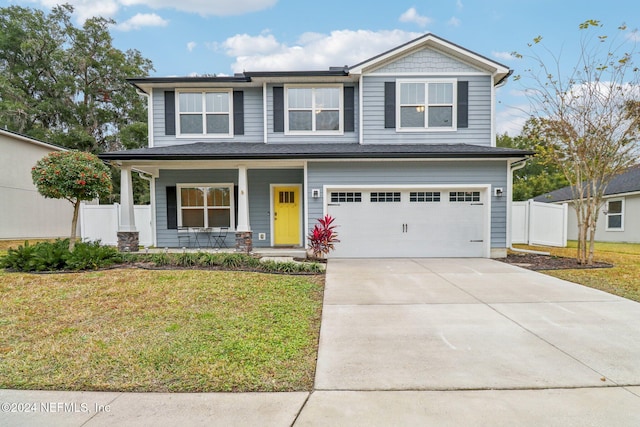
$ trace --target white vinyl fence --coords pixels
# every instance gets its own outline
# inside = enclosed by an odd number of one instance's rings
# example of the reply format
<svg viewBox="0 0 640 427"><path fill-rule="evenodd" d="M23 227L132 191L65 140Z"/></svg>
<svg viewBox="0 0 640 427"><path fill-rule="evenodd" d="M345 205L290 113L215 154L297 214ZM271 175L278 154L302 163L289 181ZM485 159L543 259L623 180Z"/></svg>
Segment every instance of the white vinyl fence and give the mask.
<svg viewBox="0 0 640 427"><path fill-rule="evenodd" d="M95 205L81 204L80 212L81 234L83 240L99 240L106 245L117 245L117 233L120 215L120 205L116 203L112 205ZM151 208L148 204L147 205L134 206L134 215L136 228L139 233L139 244L145 246L153 246L151 219Z"/></svg>
<svg viewBox="0 0 640 427"><path fill-rule="evenodd" d="M512 243L517 243L561 247L566 247L567 241L567 204L557 205L548 203L536 202L532 200L522 202L512 202L511 233Z"/></svg>

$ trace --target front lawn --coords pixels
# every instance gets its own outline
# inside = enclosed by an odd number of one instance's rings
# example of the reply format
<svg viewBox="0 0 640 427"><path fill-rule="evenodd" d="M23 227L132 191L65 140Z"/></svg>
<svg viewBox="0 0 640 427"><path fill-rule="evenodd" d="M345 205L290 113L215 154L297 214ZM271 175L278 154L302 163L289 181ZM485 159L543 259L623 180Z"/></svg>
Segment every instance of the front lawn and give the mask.
<svg viewBox="0 0 640 427"><path fill-rule="evenodd" d="M151 271L135 269L115 269L106 271L63 274L32 274L0 272L0 388L64 390L152 391L157 392L270 391L310 390L313 383L322 304L323 278L319 276L292 276L239 272L176 270Z"/></svg>
<svg viewBox="0 0 640 427"><path fill-rule="evenodd" d="M596 260L613 264L614 268L594 269L582 269L564 270L542 271L546 274L601 290L640 302L640 244L596 242L595 255ZM555 256L575 257L576 253L577 242L570 241L567 248L558 248L515 245L517 247L549 252Z"/></svg>

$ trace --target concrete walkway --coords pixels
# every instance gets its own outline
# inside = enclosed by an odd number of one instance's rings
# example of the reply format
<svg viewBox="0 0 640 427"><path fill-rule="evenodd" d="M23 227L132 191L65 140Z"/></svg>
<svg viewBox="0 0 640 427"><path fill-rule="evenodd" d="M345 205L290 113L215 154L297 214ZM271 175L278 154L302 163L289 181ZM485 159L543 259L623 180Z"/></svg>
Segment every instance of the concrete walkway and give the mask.
<svg viewBox="0 0 640 427"><path fill-rule="evenodd" d="M331 260L328 269L315 387L313 393L171 394L95 393L0 390L0 426L159 426L233 425L288 426L326 425L549 426L640 426L640 304L591 289L487 259L386 259L382 260Z"/></svg>

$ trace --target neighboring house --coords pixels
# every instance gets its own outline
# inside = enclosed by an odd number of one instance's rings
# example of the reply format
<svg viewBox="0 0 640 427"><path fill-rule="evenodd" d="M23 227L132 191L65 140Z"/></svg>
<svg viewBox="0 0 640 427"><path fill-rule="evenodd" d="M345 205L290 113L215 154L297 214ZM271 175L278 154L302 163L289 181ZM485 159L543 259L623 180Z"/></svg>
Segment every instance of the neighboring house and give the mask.
<svg viewBox="0 0 640 427"><path fill-rule="evenodd" d="M160 247L182 247L189 227L230 227L227 243L244 251L254 247L307 247L307 232L324 213L335 216L340 240L332 257L499 257L507 255L511 166L533 153L495 147L495 90L512 74L510 68L428 33L419 38L356 65L318 71L246 72L229 77L150 77L129 80L149 98L149 148L105 153L100 157L120 166L125 183L132 169L150 174L155 244ZM126 219L119 225L122 232L135 231L135 225ZM123 201L130 200L129 190L123 186Z"/></svg>
<svg viewBox="0 0 640 427"><path fill-rule="evenodd" d="M31 170L38 160L50 153L56 151L65 151L64 148L46 143L20 134L5 130L0 130L0 239L19 239L52 238L69 236L73 211L72 205L67 200L47 199L40 195L32 181Z"/></svg>
<svg viewBox="0 0 640 427"><path fill-rule="evenodd" d="M599 241L640 243L640 165L629 168L626 172L614 177L607 187L604 197L604 203L599 212L595 240ZM578 228L576 212L571 201L573 197L571 187L569 186L535 197L535 201L560 204L567 203L569 208L568 217L568 240L578 240Z"/></svg>

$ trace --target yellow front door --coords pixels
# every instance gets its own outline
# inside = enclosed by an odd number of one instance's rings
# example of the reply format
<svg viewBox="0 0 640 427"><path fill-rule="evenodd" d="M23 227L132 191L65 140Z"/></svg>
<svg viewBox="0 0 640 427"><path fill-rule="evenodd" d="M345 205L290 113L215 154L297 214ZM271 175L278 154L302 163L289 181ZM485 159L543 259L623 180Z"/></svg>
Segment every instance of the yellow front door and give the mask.
<svg viewBox="0 0 640 427"><path fill-rule="evenodd" d="M273 195L274 193L274 213L273 217L274 225L274 245L300 245L300 191L299 187L291 186L274 187Z"/></svg>

